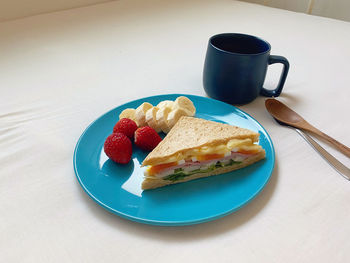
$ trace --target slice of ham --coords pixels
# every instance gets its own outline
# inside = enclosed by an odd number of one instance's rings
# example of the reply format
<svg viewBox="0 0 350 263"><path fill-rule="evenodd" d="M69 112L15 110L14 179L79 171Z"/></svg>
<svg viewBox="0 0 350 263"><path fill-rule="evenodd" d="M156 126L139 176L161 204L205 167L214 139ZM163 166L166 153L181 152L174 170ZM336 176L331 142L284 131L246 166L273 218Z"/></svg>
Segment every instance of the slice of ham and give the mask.
<svg viewBox="0 0 350 263"><path fill-rule="evenodd" d="M190 170L200 169L199 168L204 166L208 166L219 161L223 161L232 159L235 161L242 161L247 158L255 154L245 154L236 152L232 152L230 153L232 154L222 158L208 160L202 161L186 161L186 162L179 165L173 166L166 168L157 174L153 175L154 176L158 178L160 178L171 174L174 173L174 170L180 168L194 168Z"/></svg>

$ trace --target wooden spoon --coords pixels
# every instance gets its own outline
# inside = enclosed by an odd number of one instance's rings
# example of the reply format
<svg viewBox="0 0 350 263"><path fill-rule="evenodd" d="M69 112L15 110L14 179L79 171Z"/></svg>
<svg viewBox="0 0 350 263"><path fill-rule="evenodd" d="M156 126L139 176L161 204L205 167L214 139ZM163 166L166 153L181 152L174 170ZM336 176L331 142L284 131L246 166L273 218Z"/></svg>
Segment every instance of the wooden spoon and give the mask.
<svg viewBox="0 0 350 263"><path fill-rule="evenodd" d="M265 104L266 108L271 115L276 119L281 122L290 126L311 132L323 138L334 146L345 155L350 158L350 148L346 146L324 133L319 130L310 124L305 120L298 114L281 102L275 99L266 99Z"/></svg>

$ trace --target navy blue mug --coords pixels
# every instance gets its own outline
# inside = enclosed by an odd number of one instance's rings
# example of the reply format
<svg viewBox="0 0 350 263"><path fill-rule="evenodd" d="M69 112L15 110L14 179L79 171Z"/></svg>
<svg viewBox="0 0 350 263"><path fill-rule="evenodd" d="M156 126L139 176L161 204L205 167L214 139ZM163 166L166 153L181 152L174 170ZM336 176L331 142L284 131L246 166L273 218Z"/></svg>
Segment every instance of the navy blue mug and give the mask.
<svg viewBox="0 0 350 263"><path fill-rule="evenodd" d="M279 96L283 88L289 69L289 61L284 57L280 56L270 55L271 45L267 42L257 37L249 35L236 33L225 33L212 36L209 41L204 65L203 78L203 86L208 96L232 104L245 104L254 100L259 94L268 97L275 97ZM268 65L276 63L283 63L283 69L277 87L273 90L264 89L263 85L265 80Z"/></svg>

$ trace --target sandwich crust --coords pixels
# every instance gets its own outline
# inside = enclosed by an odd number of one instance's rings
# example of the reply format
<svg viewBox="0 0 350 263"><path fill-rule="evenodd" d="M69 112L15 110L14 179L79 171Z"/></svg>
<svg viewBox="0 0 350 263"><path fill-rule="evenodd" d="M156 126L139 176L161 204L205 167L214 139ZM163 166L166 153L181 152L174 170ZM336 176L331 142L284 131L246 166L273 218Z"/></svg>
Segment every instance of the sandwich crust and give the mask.
<svg viewBox="0 0 350 263"><path fill-rule="evenodd" d="M234 165L220 168L214 170L210 172L204 173L199 173L191 175L186 177L181 180L176 181L164 180L160 178L148 178L150 177L145 178L145 179L142 184L142 189L146 190L148 189L152 189L165 186L168 185L185 182L196 179L225 173L245 167L250 165L260 160L265 158L265 150L262 150L262 151L255 155L246 159L242 162L239 164Z"/></svg>
<svg viewBox="0 0 350 263"><path fill-rule="evenodd" d="M181 152L186 152L186 151L204 146L214 146L225 143L232 139L243 139L250 138L253 142L257 142L260 134L250 130L213 121L204 120L199 118L183 116L179 120L163 140L158 145L145 159L142 164L143 166L148 165L154 165L163 163L173 156Z"/></svg>

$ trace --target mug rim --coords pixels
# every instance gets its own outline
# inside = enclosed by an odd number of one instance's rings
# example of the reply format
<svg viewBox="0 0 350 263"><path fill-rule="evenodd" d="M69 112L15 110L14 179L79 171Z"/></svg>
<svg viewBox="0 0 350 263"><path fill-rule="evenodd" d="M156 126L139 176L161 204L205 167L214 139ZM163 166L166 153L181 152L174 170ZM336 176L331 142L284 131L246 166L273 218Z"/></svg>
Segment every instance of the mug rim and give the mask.
<svg viewBox="0 0 350 263"><path fill-rule="evenodd" d="M221 52L226 52L224 53L231 54L245 56L255 56L265 54L271 51L271 47L270 43L263 39L259 37L252 35L241 33L218 33L220 34L216 34L210 37L209 42L210 45L215 49ZM214 45L212 42L214 38L220 37L221 36L242 36L247 37L264 42L267 46L269 48L265 51L257 53L240 53L228 51L220 48Z"/></svg>

